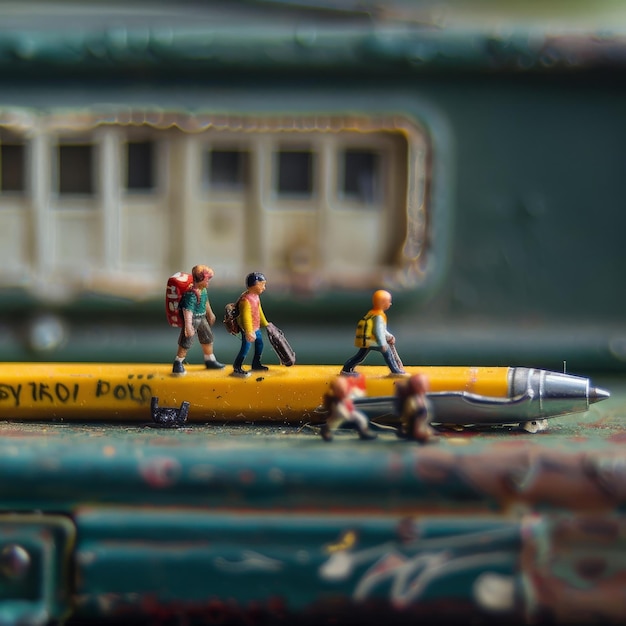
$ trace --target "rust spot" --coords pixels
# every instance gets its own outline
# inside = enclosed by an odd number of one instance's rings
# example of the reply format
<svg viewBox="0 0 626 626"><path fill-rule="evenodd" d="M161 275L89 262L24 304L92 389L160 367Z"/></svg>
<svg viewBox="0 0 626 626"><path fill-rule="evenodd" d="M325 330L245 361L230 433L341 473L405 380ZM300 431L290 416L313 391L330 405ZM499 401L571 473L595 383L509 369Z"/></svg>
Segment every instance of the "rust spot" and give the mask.
<svg viewBox="0 0 626 626"><path fill-rule="evenodd" d="M145 460L140 464L139 471L141 476L151 487L162 488L171 486L177 482L181 472L181 467L179 461L173 458L167 457L158 457Z"/></svg>
<svg viewBox="0 0 626 626"><path fill-rule="evenodd" d="M620 535L622 530L620 524L614 519L607 519L594 517L587 519L583 518L578 521L578 526L588 539L595 536L603 541L608 543L619 540Z"/></svg>
<svg viewBox="0 0 626 626"><path fill-rule="evenodd" d="M612 435L608 437L608 441L610 442L617 443L622 443L626 442L626 431L624 431Z"/></svg>
<svg viewBox="0 0 626 626"><path fill-rule="evenodd" d="M417 457L415 467L415 474L417 478L426 482L430 481L435 482L443 482L450 476L455 474L456 470L453 453L442 450L436 450L430 449L425 451Z"/></svg>
<svg viewBox="0 0 626 626"><path fill-rule="evenodd" d="M410 543L416 541L419 537L419 530L413 518L409 517L405 517L398 522L396 529L396 533L398 538L401 543Z"/></svg>

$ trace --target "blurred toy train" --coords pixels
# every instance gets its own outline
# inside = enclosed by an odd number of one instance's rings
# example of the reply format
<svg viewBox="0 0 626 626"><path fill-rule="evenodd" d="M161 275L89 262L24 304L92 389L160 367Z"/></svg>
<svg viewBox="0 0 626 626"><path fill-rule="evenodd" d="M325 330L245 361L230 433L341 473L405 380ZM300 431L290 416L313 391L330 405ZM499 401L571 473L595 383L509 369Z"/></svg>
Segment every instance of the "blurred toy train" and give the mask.
<svg viewBox="0 0 626 626"><path fill-rule="evenodd" d="M389 2L385 11L373 3L267 2L153 2L150 9L93 3L68 26L69 5L49 2L38 15L14 7L0 25L0 297L3 311L0 334L5 359L32 358L33 352L60 358L124 358L129 336L110 333L100 353L97 346L117 318L129 329L163 326L161 297L167 276L202 262L214 267L213 299L228 301L248 271L261 268L268 277L267 308L281 311L281 325L318 323L336 329L361 314L372 289L385 286L394 292L393 322L408 358L480 362L533 356L533 365L555 367L555 357L596 368L622 369L626 361L625 295L619 287L626 268L621 242L626 225L624 159L626 121L622 109L626 39L605 29L555 29L532 22L509 30L494 23L435 22L425 3ZM71 342L37 340L40 316L52 314L75 332ZM312 359L330 360L336 341L329 329L328 340L311 348ZM157 358L137 337L134 357Z"/></svg>

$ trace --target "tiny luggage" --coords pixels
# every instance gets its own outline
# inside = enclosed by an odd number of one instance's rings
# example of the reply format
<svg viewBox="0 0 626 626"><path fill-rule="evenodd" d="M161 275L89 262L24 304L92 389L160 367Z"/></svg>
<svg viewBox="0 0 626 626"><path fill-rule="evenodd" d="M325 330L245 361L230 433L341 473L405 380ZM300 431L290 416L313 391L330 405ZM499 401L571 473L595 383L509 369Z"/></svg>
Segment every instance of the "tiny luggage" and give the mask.
<svg viewBox="0 0 626 626"><path fill-rule="evenodd" d="M296 356L294 351L281 330L272 323L270 322L266 328L268 339L272 347L278 356L282 364L288 367L296 363Z"/></svg>

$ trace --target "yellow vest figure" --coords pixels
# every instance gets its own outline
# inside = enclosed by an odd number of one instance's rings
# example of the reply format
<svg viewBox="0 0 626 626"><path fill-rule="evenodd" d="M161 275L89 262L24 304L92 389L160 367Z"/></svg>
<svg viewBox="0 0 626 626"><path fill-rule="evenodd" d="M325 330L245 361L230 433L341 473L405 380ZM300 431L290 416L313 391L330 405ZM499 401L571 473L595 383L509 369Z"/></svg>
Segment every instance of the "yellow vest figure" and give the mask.
<svg viewBox="0 0 626 626"><path fill-rule="evenodd" d="M355 375L354 368L364 360L371 349L381 352L385 361L393 374L405 374L402 364L394 347L395 339L393 335L387 331L387 318L385 311L389 309L392 303L392 296L388 291L378 290L373 295L372 300L373 308L357 323L354 345L359 348L358 352L344 363L341 373L345 375Z"/></svg>
<svg viewBox="0 0 626 626"><path fill-rule="evenodd" d="M376 338L375 330L380 333L380 329L375 329L377 322L378 317L386 329L387 318L384 312L379 309L371 309L357 324L354 346L361 348L370 348L373 346L381 346L380 341Z"/></svg>

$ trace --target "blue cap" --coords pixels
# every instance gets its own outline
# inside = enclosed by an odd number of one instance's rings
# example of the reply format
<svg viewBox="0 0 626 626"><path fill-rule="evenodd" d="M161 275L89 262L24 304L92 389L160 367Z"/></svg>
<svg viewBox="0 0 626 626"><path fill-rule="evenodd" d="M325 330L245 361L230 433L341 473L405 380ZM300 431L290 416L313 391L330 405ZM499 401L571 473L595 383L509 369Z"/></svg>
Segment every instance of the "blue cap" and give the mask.
<svg viewBox="0 0 626 626"><path fill-rule="evenodd" d="M259 272L253 272L248 274L246 278L246 287L250 287L256 284L257 282L266 281L266 278L263 273Z"/></svg>

